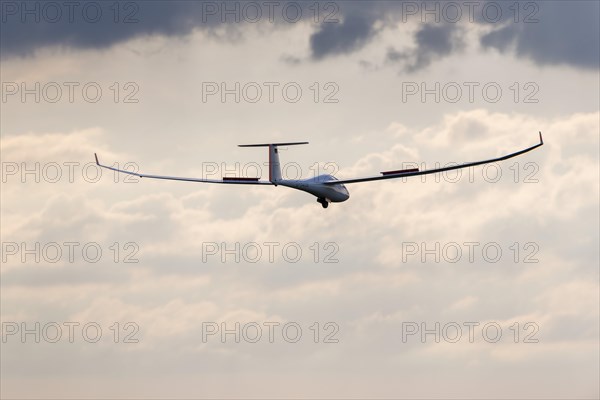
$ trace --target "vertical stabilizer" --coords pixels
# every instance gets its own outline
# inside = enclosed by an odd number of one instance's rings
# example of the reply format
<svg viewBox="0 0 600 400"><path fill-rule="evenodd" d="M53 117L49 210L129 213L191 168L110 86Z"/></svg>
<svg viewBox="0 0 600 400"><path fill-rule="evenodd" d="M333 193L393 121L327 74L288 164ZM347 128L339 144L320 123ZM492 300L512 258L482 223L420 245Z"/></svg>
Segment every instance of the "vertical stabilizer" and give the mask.
<svg viewBox="0 0 600 400"><path fill-rule="evenodd" d="M269 147L269 181L277 185L277 182L282 180L281 170L281 166L279 156L278 146L286 146L295 145L308 144L308 142L288 142L284 143L257 144L239 145L239 147Z"/></svg>
<svg viewBox="0 0 600 400"><path fill-rule="evenodd" d="M275 184L282 179L281 172L281 168L278 148L276 144L269 144L269 181Z"/></svg>

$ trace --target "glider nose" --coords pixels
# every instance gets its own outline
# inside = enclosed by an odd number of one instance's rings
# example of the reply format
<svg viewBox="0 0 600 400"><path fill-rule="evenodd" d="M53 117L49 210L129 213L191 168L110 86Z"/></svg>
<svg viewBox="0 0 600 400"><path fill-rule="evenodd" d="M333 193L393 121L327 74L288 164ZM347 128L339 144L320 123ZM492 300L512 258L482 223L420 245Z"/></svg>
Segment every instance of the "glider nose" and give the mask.
<svg viewBox="0 0 600 400"><path fill-rule="evenodd" d="M332 202L336 203L343 202L349 199L349 192L342 184L327 188L327 192L324 197L328 198Z"/></svg>
<svg viewBox="0 0 600 400"><path fill-rule="evenodd" d="M349 192L345 186L343 185L341 185L342 193L343 200L341 201L345 201L349 199Z"/></svg>

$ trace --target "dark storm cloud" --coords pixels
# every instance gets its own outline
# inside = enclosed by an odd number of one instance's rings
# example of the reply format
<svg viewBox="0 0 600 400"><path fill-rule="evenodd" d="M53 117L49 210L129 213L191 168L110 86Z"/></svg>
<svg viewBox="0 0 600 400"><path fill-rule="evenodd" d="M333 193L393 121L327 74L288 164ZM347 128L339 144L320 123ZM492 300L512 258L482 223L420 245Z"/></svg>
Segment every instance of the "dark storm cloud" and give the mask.
<svg viewBox="0 0 600 400"><path fill-rule="evenodd" d="M509 26L493 31L481 37L480 41L483 47L493 47L503 52L507 50L513 42L517 36L517 30L510 26Z"/></svg>
<svg viewBox="0 0 600 400"><path fill-rule="evenodd" d="M313 58L320 59L327 56L346 53L350 53L364 46L375 33L373 21L366 16L357 14L355 15L348 15L342 22L335 24L325 24L321 30L311 36L310 43Z"/></svg>
<svg viewBox="0 0 600 400"><path fill-rule="evenodd" d="M565 64L581 68L598 68L600 55L600 2L596 1L491 1L471 2L468 8L461 2L431 1L427 2L405 1L377 2L341 2L341 11L348 23L332 27L324 27L310 38L313 57L317 59L358 50L371 41L378 31L375 26L378 21L384 26L401 24L409 20L423 21L423 27L417 30L414 39L418 47L413 51L389 49L386 57L387 61L403 63L405 71L414 71L428 66L431 62L460 51L462 47L464 30L459 28L470 24L487 25L495 29L479 38L483 48L495 48L502 52L516 51L517 56L531 59L539 65ZM459 5L463 16L455 22L454 7L447 7L450 3ZM426 11L437 9L439 18L435 22L435 14Z"/></svg>
<svg viewBox="0 0 600 400"><path fill-rule="evenodd" d="M502 52L515 50L518 56L529 58L539 64L567 64L584 68L598 68L600 56L600 1L570 2L549 1L539 3L539 9L530 9L526 14L519 16L523 23L510 23L481 37L481 45L486 48L495 48ZM527 15L535 11L527 23ZM514 14L506 14L512 18Z"/></svg>
<svg viewBox="0 0 600 400"><path fill-rule="evenodd" d="M442 54L448 54L452 49L451 33L455 30L455 26L451 25L442 26L426 25L421 29L415 35L419 48L426 52L430 52Z"/></svg>
<svg viewBox="0 0 600 400"><path fill-rule="evenodd" d="M51 2L29 1L23 2L3 1L1 7L1 37L0 42L3 56L30 55L37 49L48 46L56 46L82 48L104 48L136 36L157 34L174 36L188 34L194 27L203 25L209 27L218 22L203 16L203 2L162 2L158 1L130 2L89 1L67 2Z"/></svg>
<svg viewBox="0 0 600 400"><path fill-rule="evenodd" d="M428 66L433 61L448 55L462 47L462 40L460 36L460 29L455 25L440 25L426 24L415 33L416 49L404 52L400 52L393 48L389 49L386 57L388 62L399 62L403 63L403 67L406 72L413 72Z"/></svg>
<svg viewBox="0 0 600 400"><path fill-rule="evenodd" d="M211 30L226 25L242 29L255 23L292 26L303 20L315 23L316 31L308 38L314 59L342 53L350 53L362 47L375 34L374 23L382 13L386 3L369 4L354 2L313 1L307 2L281 1L268 2L260 1L127 1L122 2L102 1L45 2L39 1L2 1L1 12L0 43L3 57L31 55L37 49L51 46L101 49L132 38L147 35L185 36L195 29Z"/></svg>
<svg viewBox="0 0 600 400"><path fill-rule="evenodd" d="M455 24L448 20L453 14L445 14L448 2L386 1L361 2L357 1L335 1L308 2L275 1L272 11L265 1L248 2L200 1L141 1L123 2L101 1L50 2L32 1L2 1L0 39L2 57L30 55L37 49L50 46L101 49L138 36L150 35L185 36L195 29L211 30L224 24L235 25L241 30L250 25L256 14L256 4L262 14L258 20L262 23L286 24L290 26L303 19L314 22L316 8L319 12L313 31L307 39L313 60L321 60L334 56L353 53L370 43L381 29L406 23L408 19L424 22L413 38L420 48L413 51L391 49L386 56L388 61L404 61L405 67L414 70L425 67L435 60L459 51L463 29L457 28L473 24L491 25L492 31L480 37L482 47L496 49L502 52L516 52L517 56L529 58L539 64L564 64L586 68L598 68L600 42L599 23L600 3L596 1L566 2L555 1L539 2L531 1L513 2L488 1L475 2L471 19L468 8L455 1L462 10L462 17ZM441 17L437 23L432 15L422 11L437 8ZM55 22L51 21L56 13L52 4L59 6L63 16ZM73 20L69 20L69 10L67 4L78 4L74 7ZM93 21L98 6L103 16L97 21ZM337 22L323 23L326 17ZM295 19L299 7L301 16ZM493 18L499 8L498 19ZM224 9L235 10L228 14Z"/></svg>

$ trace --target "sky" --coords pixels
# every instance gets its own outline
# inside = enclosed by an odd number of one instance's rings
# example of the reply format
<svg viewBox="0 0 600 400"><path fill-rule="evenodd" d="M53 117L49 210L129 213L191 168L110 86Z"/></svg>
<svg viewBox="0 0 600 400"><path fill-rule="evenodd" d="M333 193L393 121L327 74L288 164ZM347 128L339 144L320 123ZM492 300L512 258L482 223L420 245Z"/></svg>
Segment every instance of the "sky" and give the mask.
<svg viewBox="0 0 600 400"><path fill-rule="evenodd" d="M163 1L0 2L1 305L0 396L8 398L599 398L599 272L600 3L594 1L450 2L374 1L239 2ZM308 145L280 149L284 176L292 179L330 173L341 179L405 168L428 168L497 157L537 144L542 131L544 146L504 162L436 175L347 185L351 199L322 208L312 195L283 187L218 185L138 179L97 168L94 152L103 163L145 173L216 179L226 176L269 177L265 148L238 148L237 144L306 141Z"/></svg>

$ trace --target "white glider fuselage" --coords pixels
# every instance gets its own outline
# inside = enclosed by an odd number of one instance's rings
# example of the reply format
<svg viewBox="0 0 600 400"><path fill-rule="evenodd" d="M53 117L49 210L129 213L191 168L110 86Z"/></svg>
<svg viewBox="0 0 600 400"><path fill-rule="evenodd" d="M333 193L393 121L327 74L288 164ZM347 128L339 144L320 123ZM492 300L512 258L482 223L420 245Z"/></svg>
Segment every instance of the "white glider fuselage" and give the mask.
<svg viewBox="0 0 600 400"><path fill-rule="evenodd" d="M343 202L349 199L349 193L346 187L342 184L327 185L322 182L337 180L336 178L331 175L320 175L318 176L301 180L285 180L273 181L273 184L292 188L307 192L321 199L324 199L328 202L335 202L333 203Z"/></svg>

